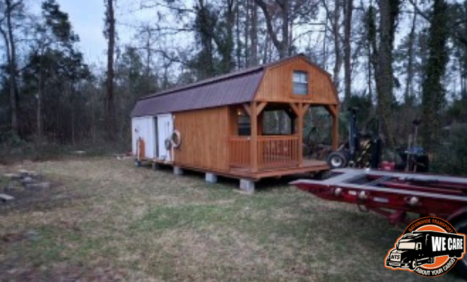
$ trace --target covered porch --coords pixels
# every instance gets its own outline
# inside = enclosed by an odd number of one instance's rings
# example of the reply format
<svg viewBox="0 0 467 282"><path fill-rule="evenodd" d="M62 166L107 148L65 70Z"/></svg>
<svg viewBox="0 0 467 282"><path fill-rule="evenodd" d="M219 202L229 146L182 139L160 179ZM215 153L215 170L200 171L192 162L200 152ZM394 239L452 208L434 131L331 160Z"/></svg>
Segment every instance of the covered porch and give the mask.
<svg viewBox="0 0 467 282"><path fill-rule="evenodd" d="M307 112L312 106L325 106L332 119L332 146L333 150L337 149L338 143L338 125L337 118L338 110L336 105L323 105L301 102L289 103L264 101L247 103L230 107L230 136L228 140L228 161L230 172L249 178L259 178L326 170L328 167L325 161L305 159L303 155L304 120ZM272 126L273 131L265 118L269 114L278 112L287 117L281 124Z"/></svg>

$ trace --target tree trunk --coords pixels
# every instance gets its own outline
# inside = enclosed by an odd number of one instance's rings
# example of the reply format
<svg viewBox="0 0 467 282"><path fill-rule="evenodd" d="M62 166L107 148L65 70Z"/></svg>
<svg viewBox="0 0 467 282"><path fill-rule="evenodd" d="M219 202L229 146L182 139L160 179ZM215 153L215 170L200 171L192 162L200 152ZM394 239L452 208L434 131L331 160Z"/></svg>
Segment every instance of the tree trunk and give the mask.
<svg viewBox="0 0 467 282"><path fill-rule="evenodd" d="M388 146L393 149L395 145L389 125L390 125L393 96L393 80L392 53L395 28L395 21L398 13L394 13L398 7L399 3L393 3L393 0L382 0L378 1L380 13L380 27L379 47L377 55L377 67L375 73L378 101L377 108L380 118L380 126L385 137Z"/></svg>
<svg viewBox="0 0 467 282"><path fill-rule="evenodd" d="M344 23L345 21L344 28L344 77L345 97L344 101L347 105L351 96L351 40L352 24L353 4L353 0L345 0L344 9L344 18L345 16Z"/></svg>
<svg viewBox="0 0 467 282"><path fill-rule="evenodd" d="M332 24L334 45L334 49L335 61L333 71L333 76L334 82L339 92L340 86L340 81L339 76L342 64L342 56L340 46L340 37L339 33L340 23L340 18L341 0L335 0L335 5L333 15L333 20Z"/></svg>
<svg viewBox="0 0 467 282"><path fill-rule="evenodd" d="M281 35L282 37L280 41L273 26L274 19L269 12L268 7L264 1L265 0L255 0L256 4L260 7L263 12L265 18L268 34L274 46L277 50L280 58L285 58L289 53L290 46L289 45L289 0L275 0L280 9L281 29Z"/></svg>
<svg viewBox="0 0 467 282"><path fill-rule="evenodd" d="M442 82L448 60L449 59L447 45L449 30L448 32L447 3L443 0L434 0L432 17L430 23L428 44L429 52L429 56L426 64L424 68L424 79L422 83L422 120L423 122L421 130L423 143L424 148L429 151L439 144L441 127L441 116L440 111L445 98L445 91Z"/></svg>
<svg viewBox="0 0 467 282"><path fill-rule="evenodd" d="M409 36L408 48L407 69L407 73L405 89L404 94L405 103L408 104L413 102L414 94L413 88L414 68L414 56L415 40L415 36L416 22L417 14L418 13L414 12L411 30Z"/></svg>
<svg viewBox="0 0 467 282"><path fill-rule="evenodd" d="M246 65L244 65L242 59L242 48L241 37L240 18L240 11L239 13L240 7L240 1L237 1L235 10L236 18L235 33L236 31L236 62L237 68L241 68ZM246 14L245 18L247 19L248 17ZM245 38L247 35L246 34L245 32ZM247 14L247 8L246 10L245 8L246 12Z"/></svg>
<svg viewBox="0 0 467 282"><path fill-rule="evenodd" d="M251 8L250 21L250 26L251 24L249 35L251 44L250 49L251 53L250 54L250 60L249 65L254 66L258 65L258 37L257 39L258 31L258 22L257 9L258 9L256 4L254 1L250 1Z"/></svg>
<svg viewBox="0 0 467 282"><path fill-rule="evenodd" d="M17 81L16 48L16 43L14 37L13 31L12 14L14 9L20 5L21 5L21 1L14 3L10 0L5 0L6 10L6 14L5 14L7 26L6 36L5 39L9 58L8 62L9 78L9 97L11 117L11 130L12 134L17 136L19 135L18 114L18 106Z"/></svg>
<svg viewBox="0 0 467 282"><path fill-rule="evenodd" d="M281 3L280 8L281 6L282 12L282 37L281 48L279 51L280 58L284 58L288 56L290 56L290 46L289 23L290 25L289 18L289 0L283 0L278 3Z"/></svg>
<svg viewBox="0 0 467 282"><path fill-rule="evenodd" d="M36 130L37 140L40 144L42 141L43 130L42 127L42 97L44 86L43 66L42 63L43 58L43 54L41 54L39 68L39 74L38 89L37 98L36 119Z"/></svg>
<svg viewBox="0 0 467 282"><path fill-rule="evenodd" d="M115 122L115 116L114 93L114 63L115 41L115 21L114 0L107 0L107 29L108 35L107 66L106 88L107 92L106 97L106 119L107 137L112 141L116 133L115 130L116 127Z"/></svg>

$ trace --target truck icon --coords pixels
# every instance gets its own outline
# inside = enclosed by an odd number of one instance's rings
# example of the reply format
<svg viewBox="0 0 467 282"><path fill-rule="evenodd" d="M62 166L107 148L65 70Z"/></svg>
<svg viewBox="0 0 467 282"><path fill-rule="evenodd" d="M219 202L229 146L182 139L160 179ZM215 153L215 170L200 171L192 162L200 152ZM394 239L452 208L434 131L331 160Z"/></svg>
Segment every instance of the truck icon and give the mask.
<svg viewBox="0 0 467 282"><path fill-rule="evenodd" d="M413 270L424 264L430 264L434 263L436 257L448 255L451 258L462 258L464 251L464 237L462 235L432 231L416 231L403 235L398 241L395 248L391 250L386 260L386 266L393 268L406 268Z"/></svg>

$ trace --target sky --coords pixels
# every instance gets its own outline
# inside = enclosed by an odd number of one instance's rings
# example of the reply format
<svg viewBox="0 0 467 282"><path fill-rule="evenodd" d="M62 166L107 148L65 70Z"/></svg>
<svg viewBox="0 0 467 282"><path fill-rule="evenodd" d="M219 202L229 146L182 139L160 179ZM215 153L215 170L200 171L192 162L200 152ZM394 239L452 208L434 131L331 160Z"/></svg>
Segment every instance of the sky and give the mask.
<svg viewBox="0 0 467 282"><path fill-rule="evenodd" d="M104 20L104 0L56 0L60 6L62 11L68 13L71 22L75 33L79 35L80 39L80 48L88 63L95 63L103 66L106 60L105 54L106 48L106 41L103 34ZM119 43L123 43L130 42L134 37L134 30L128 25L150 20L151 16L151 11L139 11L134 7L129 6L129 1L117 1L116 15L117 19L117 30Z"/></svg>
<svg viewBox="0 0 467 282"><path fill-rule="evenodd" d="M103 0L56 0L60 5L62 11L68 13L71 22L74 30L80 37L80 48L84 55L87 61L91 62L102 63L105 58L106 41L103 35L103 27L104 9Z"/></svg>

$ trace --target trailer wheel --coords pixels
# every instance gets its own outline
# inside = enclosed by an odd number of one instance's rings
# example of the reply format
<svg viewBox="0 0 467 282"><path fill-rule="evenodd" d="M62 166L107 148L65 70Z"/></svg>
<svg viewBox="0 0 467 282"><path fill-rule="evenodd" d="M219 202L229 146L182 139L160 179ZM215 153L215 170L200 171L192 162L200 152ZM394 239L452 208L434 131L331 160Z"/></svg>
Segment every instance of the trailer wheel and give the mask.
<svg viewBox="0 0 467 282"><path fill-rule="evenodd" d="M453 223L453 227L455 228L458 233L467 233L467 215L463 215L462 218L461 218ZM463 259L458 261L455 266L455 268L463 278L467 278L467 255L465 255Z"/></svg>
<svg viewBox="0 0 467 282"><path fill-rule="evenodd" d="M332 152L327 158L327 162L331 169L339 168L343 168L347 166L348 162L348 157L341 151L335 151L337 152Z"/></svg>

